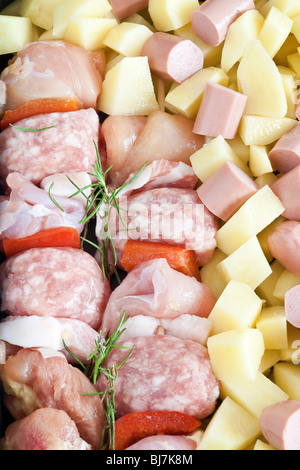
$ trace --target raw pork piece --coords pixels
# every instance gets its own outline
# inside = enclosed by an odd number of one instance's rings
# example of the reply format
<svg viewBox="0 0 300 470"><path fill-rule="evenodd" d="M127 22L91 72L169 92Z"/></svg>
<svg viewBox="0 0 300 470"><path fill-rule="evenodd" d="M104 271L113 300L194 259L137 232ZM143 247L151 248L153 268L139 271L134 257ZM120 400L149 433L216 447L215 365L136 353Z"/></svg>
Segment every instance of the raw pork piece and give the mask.
<svg viewBox="0 0 300 470"><path fill-rule="evenodd" d="M119 346L130 349L114 349L109 355L105 363L107 368L114 364L118 365L128 354L131 348L134 348L131 355L118 370L118 375L115 381L114 392L117 417L133 412L159 411L159 410L183 412L197 419L203 419L214 411L219 393L219 383L213 374L207 350L204 346L192 341L185 341L171 336L157 335L158 336L141 337L119 342ZM97 390L102 391L106 388L106 379L101 375L96 384Z"/></svg>
<svg viewBox="0 0 300 470"><path fill-rule="evenodd" d="M36 186L19 173L13 172L8 175L6 182L10 192L9 196L0 203L0 239L9 238L14 239L27 237L43 230L59 227L74 227L80 235L84 228L84 224L80 223L85 214L85 206L83 202L77 199L70 198L66 195L60 196L55 194L55 200L59 207L51 200L49 191L46 191ZM51 197L54 197L54 195L51 191Z"/></svg>
<svg viewBox="0 0 300 470"><path fill-rule="evenodd" d="M124 450L160 450L164 451L177 450L196 450L196 442L190 438L184 436L162 435L158 435L156 436L151 436L144 438L128 447L128 448Z"/></svg>
<svg viewBox="0 0 300 470"><path fill-rule="evenodd" d="M127 239L166 243L184 247L195 252L197 263L202 266L212 258L216 247L216 234L218 227L218 218L210 212L200 200L196 191L191 189L164 187L150 190L140 191L136 194L120 197L118 201L121 210L121 219L117 209L111 207L108 222L118 260L118 266L121 267L121 258ZM100 238L102 222L100 217L97 217L96 236Z"/></svg>
<svg viewBox="0 0 300 470"><path fill-rule="evenodd" d="M4 438L2 439L1 446L2 450L32 450L48 450L91 450L91 446L82 439L75 424L65 411L52 408L42 408L35 411L23 419L15 421L7 427Z"/></svg>
<svg viewBox="0 0 300 470"><path fill-rule="evenodd" d="M160 111L155 111L146 118L133 116L109 116L104 122L101 131L101 137L106 146L107 166L113 166L109 173L111 181L115 185L120 186L125 182L130 174L138 172L147 161L149 165L152 161L162 159L190 164L189 157L203 146L204 142L204 137L193 133L193 129L194 121L182 115L172 115L166 112Z"/></svg>
<svg viewBox="0 0 300 470"><path fill-rule="evenodd" d="M210 289L205 285L194 278L183 274L171 268L165 259L155 259L142 263L131 271L117 288L112 293L107 304L104 314L101 329L104 335L111 334L116 328L125 310L126 316L133 317L139 315L143 315L160 319L174 319L186 314L207 318L215 303L215 298Z"/></svg>
<svg viewBox="0 0 300 470"><path fill-rule="evenodd" d="M76 319L84 321L97 331L101 323L103 313L111 291L108 281L103 281L103 274L98 264L92 255L80 249L66 248L34 248L25 251L4 261L0 267L0 290L2 297L1 309L9 314L19 316L35 315L47 317L51 316Z"/></svg>
<svg viewBox="0 0 300 470"><path fill-rule="evenodd" d="M78 364L78 361L69 353L69 349L82 363L87 363L87 360L95 347L95 342L99 337L99 333L86 323L76 319L48 317L41 317L34 315L29 316L8 316L0 322L0 338L7 343L7 350L10 351L14 345L16 349L24 348L42 347L54 349L63 353L71 364Z"/></svg>
<svg viewBox="0 0 300 470"><path fill-rule="evenodd" d="M54 350L45 348L23 348L14 356L10 356L0 372L0 377L3 383L5 390L4 403L15 420L22 419L39 408L53 408L65 411L76 424L81 438L95 449L99 449L102 431L105 424L105 417L101 397L97 395L83 395L95 393L95 387L87 377L76 367L70 365L64 355Z"/></svg>
<svg viewBox="0 0 300 470"><path fill-rule="evenodd" d="M0 133L0 151L1 155L0 168L0 178L3 184L8 174L15 171L21 174L34 183L38 185L44 177L58 173L87 172L93 171L92 166L95 162L97 157L94 142L98 143L100 128L99 118L96 111L91 108L72 112L42 114L20 120L15 126L24 129L47 129L36 132L32 132L21 130L11 126Z"/></svg>
<svg viewBox="0 0 300 470"><path fill-rule="evenodd" d="M33 100L48 98L62 98L77 97L84 108L96 108L97 100L102 88L102 76L105 66L105 54L103 48L94 52L88 51L81 47L64 41L57 40L55 41L39 41L30 43L17 53L15 60L2 72L1 78L7 85L7 109L12 110L23 104Z"/></svg>

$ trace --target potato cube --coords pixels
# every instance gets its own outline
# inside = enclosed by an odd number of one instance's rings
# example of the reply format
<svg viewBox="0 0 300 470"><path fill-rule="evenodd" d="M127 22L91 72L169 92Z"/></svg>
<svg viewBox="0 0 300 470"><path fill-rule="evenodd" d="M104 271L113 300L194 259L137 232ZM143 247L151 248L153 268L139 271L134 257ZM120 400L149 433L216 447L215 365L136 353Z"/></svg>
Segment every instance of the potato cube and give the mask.
<svg viewBox="0 0 300 470"><path fill-rule="evenodd" d="M217 265L216 268L227 284L231 280L235 280L249 285L252 289L256 289L272 272L271 268L263 253L257 238L255 236L251 238L243 245Z"/></svg>
<svg viewBox="0 0 300 470"><path fill-rule="evenodd" d="M269 12L266 18L260 33L259 38L262 44L269 54L272 59L280 49L290 33L293 25L292 19L287 16L276 7L272 7Z"/></svg>
<svg viewBox="0 0 300 470"><path fill-rule="evenodd" d="M289 67L296 73L299 78L300 76L300 56L298 52L294 52L296 53L289 54L287 57L287 62Z"/></svg>
<svg viewBox="0 0 300 470"><path fill-rule="evenodd" d="M226 255L220 251L221 250L216 249L212 258L212 259L201 268L201 276L202 282L210 288L214 294L216 298L219 298L223 291L226 286L226 284L223 279L216 270L216 265L226 258Z"/></svg>
<svg viewBox="0 0 300 470"><path fill-rule="evenodd" d="M280 349L287 348L288 343L287 334L287 323L285 315L285 310L283 306L274 306L272 307L263 308L259 317L256 324L256 328L262 332L266 349Z"/></svg>
<svg viewBox="0 0 300 470"><path fill-rule="evenodd" d="M0 12L1 15L18 16L22 16L21 13L21 6L24 0L13 0L13 1L3 8Z"/></svg>
<svg viewBox="0 0 300 470"><path fill-rule="evenodd" d="M208 81L220 84L224 86L228 86L228 77L222 69L214 67L208 67L200 70L180 84L171 88L165 99L167 109L173 112L182 114L192 119L196 118L202 99L205 88Z"/></svg>
<svg viewBox="0 0 300 470"><path fill-rule="evenodd" d="M255 178L264 174L272 172L273 170L271 163L268 156L269 150L268 146L251 145L250 148L249 166L252 173Z"/></svg>
<svg viewBox="0 0 300 470"><path fill-rule="evenodd" d="M245 110L245 114L262 116L276 118L284 118L287 112L287 103L284 89L280 74L274 62L259 40L255 40L249 42L245 47L238 69L237 74L238 83L241 90L248 98Z"/></svg>
<svg viewBox="0 0 300 470"><path fill-rule="evenodd" d="M274 383L279 387L286 393L287 393L290 399L293 400L300 401L300 370L299 365L291 363L285 362L280 362L275 365L273 371Z"/></svg>
<svg viewBox="0 0 300 470"><path fill-rule="evenodd" d="M281 349L280 352L280 361L291 362L294 364L300 364L300 329L294 326L288 322L287 325L287 336L288 344L287 348Z"/></svg>
<svg viewBox="0 0 300 470"><path fill-rule="evenodd" d="M250 156L250 147L245 145L238 133L234 139L227 140L227 141L232 149L239 157L244 163L248 164Z"/></svg>
<svg viewBox="0 0 300 470"><path fill-rule="evenodd" d="M281 300L283 303L285 295L288 290L293 287L300 283L300 275L291 273L287 270L285 269L281 274L279 277L274 289L273 295L277 298Z"/></svg>
<svg viewBox="0 0 300 470"><path fill-rule="evenodd" d="M33 26L30 18L26 18L14 16L4 15L0 15L0 54L8 54L17 52L23 49L27 43L33 41Z"/></svg>
<svg viewBox="0 0 300 470"><path fill-rule="evenodd" d="M285 133L292 129L297 124L297 120L285 117L283 118L276 118L264 116L250 115L244 115L241 120L239 130L239 134L246 146L247 145L268 145L273 143L281 137ZM299 60L300 62L300 55Z"/></svg>
<svg viewBox="0 0 300 470"><path fill-rule="evenodd" d="M269 186L264 186L251 196L238 210L217 232L216 239L218 248L226 254L230 254L234 252L248 240L259 233L284 212L284 208L279 198L273 192Z"/></svg>
<svg viewBox="0 0 300 470"><path fill-rule="evenodd" d="M250 381L255 380L263 354L265 349L264 344L263 335L260 330L253 328L245 328L241 329L236 329L225 331L209 337L207 341L207 346L213 371L218 380L233 380L237 378Z"/></svg>
<svg viewBox="0 0 300 470"><path fill-rule="evenodd" d="M293 118L291 119L296 119L296 109L295 105L297 101L297 83L293 75L285 73L281 73L281 77L283 84L286 96L287 104L287 112L286 117Z"/></svg>
<svg viewBox="0 0 300 470"><path fill-rule="evenodd" d="M221 386L221 398L228 396L254 416L259 419L263 409L275 403L288 400L289 395L270 379L260 372L258 372L255 380L248 380L238 379L222 381Z"/></svg>
<svg viewBox="0 0 300 470"><path fill-rule="evenodd" d="M255 179L255 183L261 188L266 185L271 186L271 184L277 180L277 176L272 172L272 173L263 174Z"/></svg>
<svg viewBox="0 0 300 470"><path fill-rule="evenodd" d="M250 171L247 165L237 156L223 136L220 135L207 143L199 150L194 153L190 158L191 163L194 170L199 179L203 182L207 179L228 160L233 162L249 175L250 175Z"/></svg>
<svg viewBox="0 0 300 470"><path fill-rule="evenodd" d="M149 5L148 9L155 28L159 31L167 32L172 31L181 27L187 24L191 21L191 14L193 10L197 9L199 5L198 0L185 0L184 2L181 0L149 0Z"/></svg>
<svg viewBox="0 0 300 470"><path fill-rule="evenodd" d="M142 50L143 46L145 42L153 33L150 29L145 26L140 24L136 24L128 22L122 22L109 31L103 43L108 47L125 56L133 57L135 56L139 56Z"/></svg>
<svg viewBox="0 0 300 470"><path fill-rule="evenodd" d="M274 290L280 276L284 270L284 267L275 259L270 265L273 272L260 284L256 290L257 295L264 301L264 306L270 307L271 306L283 305L283 302L281 300L274 296Z"/></svg>
<svg viewBox="0 0 300 470"><path fill-rule="evenodd" d="M262 27L264 23L264 17L256 10L248 10L233 22L229 28L225 40L222 52L221 63L221 68L227 73L240 59L242 57L245 46L249 41L258 39Z"/></svg>
<svg viewBox="0 0 300 470"><path fill-rule="evenodd" d="M265 17L273 6L277 7L278 9L291 18L300 13L300 8L299 1L297 0L270 0L265 3L265 4L261 9L262 13Z"/></svg>
<svg viewBox="0 0 300 470"><path fill-rule="evenodd" d="M22 0L20 8L20 12L21 16L30 18L33 24L38 26L46 30L50 30L53 26L54 14L54 9L64 0Z"/></svg>
<svg viewBox="0 0 300 470"><path fill-rule="evenodd" d="M54 10L53 27L53 32L54 36L61 38L62 37L71 17L103 17L109 13L112 9L110 4L108 0L64 0L56 6Z"/></svg>
<svg viewBox="0 0 300 470"><path fill-rule="evenodd" d="M148 61L147 57L125 57L111 69L107 73L103 82L103 86L98 103L98 109L103 112L110 115L148 115L153 111L158 109L158 106L155 94Z"/></svg>
<svg viewBox="0 0 300 470"><path fill-rule="evenodd" d="M269 444L259 439L257 439L257 440L253 449L253 450L257 450L261 451L266 450L277 450Z"/></svg>
<svg viewBox="0 0 300 470"><path fill-rule="evenodd" d="M76 44L88 50L94 51L103 47L105 47L104 40L109 31L117 25L117 21L115 19L105 18L93 18L75 17L71 17L64 32L63 37L66 41Z"/></svg>
<svg viewBox="0 0 300 470"><path fill-rule="evenodd" d="M294 35L295 34L290 33L286 40L280 49L277 53L274 58L274 60L278 67L288 67L287 56L291 54L296 52L299 45L299 43Z"/></svg>
<svg viewBox="0 0 300 470"><path fill-rule="evenodd" d="M261 434L260 427L258 419L252 415L229 397L226 397L213 416L205 430L197 450L243 450L255 439Z"/></svg>
<svg viewBox="0 0 300 470"><path fill-rule="evenodd" d="M233 280L231 280L227 285L221 294L211 312L209 318L213 323L211 334L214 335L229 330L233 329L250 328L254 327L262 309L262 301L249 285Z"/></svg>
<svg viewBox="0 0 300 470"><path fill-rule="evenodd" d="M280 361L280 350L275 350L265 349L265 351L260 364L259 369L260 372L268 375L270 372L270 370L274 365L275 364Z"/></svg>

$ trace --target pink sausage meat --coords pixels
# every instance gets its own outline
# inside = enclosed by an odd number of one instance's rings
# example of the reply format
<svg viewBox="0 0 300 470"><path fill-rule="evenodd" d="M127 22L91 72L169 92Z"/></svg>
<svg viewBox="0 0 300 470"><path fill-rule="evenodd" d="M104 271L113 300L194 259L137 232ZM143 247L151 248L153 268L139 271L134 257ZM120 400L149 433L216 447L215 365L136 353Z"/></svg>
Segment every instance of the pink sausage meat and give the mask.
<svg viewBox="0 0 300 470"><path fill-rule="evenodd" d="M286 173L294 168L300 164L300 123L293 128L288 132L283 135L278 141L269 153L269 158L271 162L278 171L282 173Z"/></svg>
<svg viewBox="0 0 300 470"><path fill-rule="evenodd" d="M279 402L264 409L260 419L261 428L264 436L273 447L278 450L300 450L300 402L292 400Z"/></svg>
<svg viewBox="0 0 300 470"><path fill-rule="evenodd" d="M285 209L282 215L286 218L290 220L300 220L300 164L281 176L271 184L271 189L281 201Z"/></svg>
<svg viewBox="0 0 300 470"><path fill-rule="evenodd" d="M149 0L110 0L110 1L114 15L120 20L124 19L135 13L136 13L141 10L148 7Z"/></svg>
<svg viewBox="0 0 300 470"><path fill-rule="evenodd" d="M300 286L299 284L291 288L286 292L284 301L286 318L288 322L297 328L300 328Z"/></svg>
<svg viewBox="0 0 300 470"><path fill-rule="evenodd" d="M272 256L278 260L287 270L294 274L300 274L300 223L297 221L284 221L275 228L268 238L268 247Z"/></svg>
<svg viewBox="0 0 300 470"><path fill-rule="evenodd" d="M191 21L192 19L192 27L194 31L203 41L212 46L217 46L224 40L230 25L236 19L243 13L248 10L256 8L253 0L205 0L197 9L192 12Z"/></svg>
<svg viewBox="0 0 300 470"><path fill-rule="evenodd" d="M153 73L163 79L173 81L180 83L182 82L198 71L203 68L204 55L201 49L195 45L192 41L188 40L163 32L158 32L149 37L144 44L141 53L142 56L147 56L148 58L150 68Z"/></svg>
<svg viewBox="0 0 300 470"><path fill-rule="evenodd" d="M219 383L213 374L207 350L204 346L189 340L183 340L169 336L151 336L136 338L118 343L119 345L134 349L132 354L118 370L118 376L115 382L115 400L117 417L133 412L166 410L183 412L198 419L202 419L212 413L215 408L217 399L219 395ZM111 367L114 363L118 365L128 354L131 349L114 349L105 363L105 367ZM106 379L100 377L96 385L98 390L103 391L106 386Z"/></svg>

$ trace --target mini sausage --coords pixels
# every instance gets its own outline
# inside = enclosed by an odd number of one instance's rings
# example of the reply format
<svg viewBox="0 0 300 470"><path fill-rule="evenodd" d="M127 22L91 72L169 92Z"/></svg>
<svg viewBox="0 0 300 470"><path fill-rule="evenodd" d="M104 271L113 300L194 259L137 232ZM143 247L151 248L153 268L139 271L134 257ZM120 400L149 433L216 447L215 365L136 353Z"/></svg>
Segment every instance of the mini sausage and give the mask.
<svg viewBox="0 0 300 470"><path fill-rule="evenodd" d="M110 2L113 12L114 16L120 20L122 20L139 11L143 9L148 7L149 0L110 0Z"/></svg>
<svg viewBox="0 0 300 470"><path fill-rule="evenodd" d="M203 67L204 56L203 51L190 40L181 38L165 32L158 32L149 37L144 44L141 53L142 56L147 56L152 73L163 79L181 83L198 71Z"/></svg>
<svg viewBox="0 0 300 470"><path fill-rule="evenodd" d="M297 328L300 328L300 285L296 285L288 290L285 295L284 303L285 309L285 315L288 322Z"/></svg>
<svg viewBox="0 0 300 470"><path fill-rule="evenodd" d="M284 221L278 225L268 237L268 247L271 254L275 258L289 271L294 274L300 274L300 223L297 221Z"/></svg>
<svg viewBox="0 0 300 470"><path fill-rule="evenodd" d="M289 400L274 404L264 409L261 415L260 420L261 429L264 436L272 446L278 450L300 450L300 402Z"/></svg>
<svg viewBox="0 0 300 470"><path fill-rule="evenodd" d="M243 13L248 10L255 9L255 5L253 0L205 0L197 9L192 12L191 18L193 31L206 43L214 47L219 45L224 40L230 25Z"/></svg>
<svg viewBox="0 0 300 470"><path fill-rule="evenodd" d="M284 174L291 170L300 164L300 123L299 123L289 131L282 136L277 142L268 155L271 163L278 171Z"/></svg>
<svg viewBox="0 0 300 470"><path fill-rule="evenodd" d="M271 189L281 201L285 209L282 215L286 218L292 220L300 220L300 164L294 168L277 179L270 185Z"/></svg>
<svg viewBox="0 0 300 470"><path fill-rule="evenodd" d="M247 96L233 90L217 83L211 82L207 82L202 100L195 122L193 130L195 134L213 137L217 137L221 135L226 139L232 139L236 136L238 129L247 101Z"/></svg>

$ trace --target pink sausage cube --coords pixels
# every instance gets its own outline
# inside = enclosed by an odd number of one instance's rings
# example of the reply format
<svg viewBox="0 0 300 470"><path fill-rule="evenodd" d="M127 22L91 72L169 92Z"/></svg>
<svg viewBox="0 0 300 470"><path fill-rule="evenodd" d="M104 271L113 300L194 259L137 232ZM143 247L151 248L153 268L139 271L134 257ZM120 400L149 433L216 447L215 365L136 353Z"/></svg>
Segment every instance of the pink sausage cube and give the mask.
<svg viewBox="0 0 300 470"><path fill-rule="evenodd" d="M276 194L281 201L285 209L282 215L286 218L292 220L300 220L300 165L299 165L277 179L271 186L272 191Z"/></svg>
<svg viewBox="0 0 300 470"><path fill-rule="evenodd" d="M269 443L277 450L300 450L300 402L293 400L288 400L276 403L264 408L260 417L260 422L262 433Z"/></svg>
<svg viewBox="0 0 300 470"><path fill-rule="evenodd" d="M284 302L285 306L285 310L286 320L292 325L297 328L300 328L300 284L297 285L291 288L286 292Z"/></svg>
<svg viewBox="0 0 300 470"><path fill-rule="evenodd" d="M247 101L247 96L244 95L231 89L213 82L208 82L205 89L200 107L194 124L193 132L197 134L213 137L217 137L221 135L226 139L232 139L236 136L238 129Z"/></svg>
<svg viewBox="0 0 300 470"><path fill-rule="evenodd" d="M234 163L230 161L227 161L200 186L197 191L199 197L203 203L211 212L222 220L227 221L242 205L242 204L258 190L258 185Z"/></svg>
<svg viewBox="0 0 300 470"><path fill-rule="evenodd" d="M226 36L229 26L243 13L248 10L255 9L255 5L253 0L207 0L196 9L192 12L191 19L193 31L206 43L212 46L217 46L223 42Z"/></svg>
<svg viewBox="0 0 300 470"><path fill-rule="evenodd" d="M203 67L204 56L203 51L192 42L192 41L175 36L171 34L162 32L157 32L152 35L144 44L141 54L143 56L147 56L152 73L164 79L181 83Z"/></svg>
<svg viewBox="0 0 300 470"><path fill-rule="evenodd" d="M133 14L139 11L148 7L149 0L110 0L110 2L113 12L116 17L117 18L121 20L128 17Z"/></svg>
<svg viewBox="0 0 300 470"><path fill-rule="evenodd" d="M277 142L273 148L269 153L269 158L272 164L278 171L282 173L286 173L294 168L300 164L300 122L293 128L284 134Z"/></svg>
<svg viewBox="0 0 300 470"><path fill-rule="evenodd" d="M271 254L275 258L290 272L294 274L300 274L300 222L292 220L286 220L277 226L268 237L268 247Z"/></svg>

